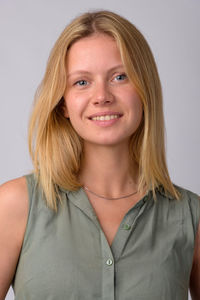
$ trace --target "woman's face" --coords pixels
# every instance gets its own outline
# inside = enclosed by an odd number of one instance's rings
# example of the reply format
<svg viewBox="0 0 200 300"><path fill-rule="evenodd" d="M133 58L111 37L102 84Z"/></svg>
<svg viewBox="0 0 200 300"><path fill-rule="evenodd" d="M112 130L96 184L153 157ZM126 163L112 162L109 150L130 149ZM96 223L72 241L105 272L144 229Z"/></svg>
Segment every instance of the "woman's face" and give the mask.
<svg viewBox="0 0 200 300"><path fill-rule="evenodd" d="M143 107L140 99L134 87L130 82L127 76L121 59L119 50L115 41L110 36L103 34L97 34L79 40L73 44L68 52L67 61L67 88L64 96L65 100L65 116L69 118L71 123L78 135L83 138L85 143L91 143L101 145L115 145L123 142L127 142L132 134L137 130L142 118Z"/></svg>

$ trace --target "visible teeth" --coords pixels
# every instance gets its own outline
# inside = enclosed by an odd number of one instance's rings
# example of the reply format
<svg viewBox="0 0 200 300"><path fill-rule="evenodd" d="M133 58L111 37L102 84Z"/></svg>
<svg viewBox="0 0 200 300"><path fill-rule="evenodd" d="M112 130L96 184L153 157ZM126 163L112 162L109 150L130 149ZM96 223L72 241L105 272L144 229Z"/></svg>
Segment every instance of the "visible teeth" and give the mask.
<svg viewBox="0 0 200 300"><path fill-rule="evenodd" d="M117 118L120 116L116 115L104 115L106 116L101 116L93 117L92 120L97 121L105 121Z"/></svg>

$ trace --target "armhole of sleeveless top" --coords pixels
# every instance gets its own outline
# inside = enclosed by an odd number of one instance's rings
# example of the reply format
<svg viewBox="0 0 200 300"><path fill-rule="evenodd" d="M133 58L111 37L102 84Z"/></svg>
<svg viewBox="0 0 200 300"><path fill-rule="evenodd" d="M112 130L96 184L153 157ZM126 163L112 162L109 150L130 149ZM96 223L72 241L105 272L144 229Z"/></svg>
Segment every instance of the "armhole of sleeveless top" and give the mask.
<svg viewBox="0 0 200 300"><path fill-rule="evenodd" d="M194 220L195 233L195 237L196 237L198 229L198 227L200 220L200 198L197 194L190 191L187 191L187 195L188 195L190 201L190 205L193 212Z"/></svg>
<svg viewBox="0 0 200 300"><path fill-rule="evenodd" d="M197 224L197 228L196 232L197 234L198 227L200 224L200 197L198 194L197 196L198 198L197 203L197 207L196 218L197 222L196 220Z"/></svg>
<svg viewBox="0 0 200 300"><path fill-rule="evenodd" d="M25 248L29 233L30 229L30 218L32 206L33 203L32 203L34 188L34 174L32 173L30 174L24 175L24 176L26 180L27 187L28 193L28 214L26 226L24 234L24 236L21 251L21 253L24 249Z"/></svg>
<svg viewBox="0 0 200 300"><path fill-rule="evenodd" d="M196 237L198 229L198 227L200 220L200 198L197 194L197 202L196 217L196 228L195 237Z"/></svg>

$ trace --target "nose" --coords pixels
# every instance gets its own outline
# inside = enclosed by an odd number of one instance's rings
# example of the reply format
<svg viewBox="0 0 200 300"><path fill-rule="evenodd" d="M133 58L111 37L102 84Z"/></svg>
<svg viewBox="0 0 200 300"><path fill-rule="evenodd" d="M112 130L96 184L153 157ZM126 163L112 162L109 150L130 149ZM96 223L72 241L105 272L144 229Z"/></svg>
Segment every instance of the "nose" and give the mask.
<svg viewBox="0 0 200 300"><path fill-rule="evenodd" d="M114 96L111 92L109 87L107 83L102 83L104 82L96 84L94 93L93 98L93 104L96 105L107 105L111 104L114 100Z"/></svg>

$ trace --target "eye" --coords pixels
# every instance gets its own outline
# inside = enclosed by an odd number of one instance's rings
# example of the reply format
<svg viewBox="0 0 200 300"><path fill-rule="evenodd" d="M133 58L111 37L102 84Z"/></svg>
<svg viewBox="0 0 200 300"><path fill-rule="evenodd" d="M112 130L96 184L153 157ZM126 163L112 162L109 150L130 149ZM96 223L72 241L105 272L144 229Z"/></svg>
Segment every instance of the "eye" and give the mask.
<svg viewBox="0 0 200 300"><path fill-rule="evenodd" d="M123 73L124 74L120 74L115 77L115 80L120 81L127 79L127 75Z"/></svg>
<svg viewBox="0 0 200 300"><path fill-rule="evenodd" d="M85 80L80 80L76 82L75 81L74 85L81 86L85 86L89 83Z"/></svg>

